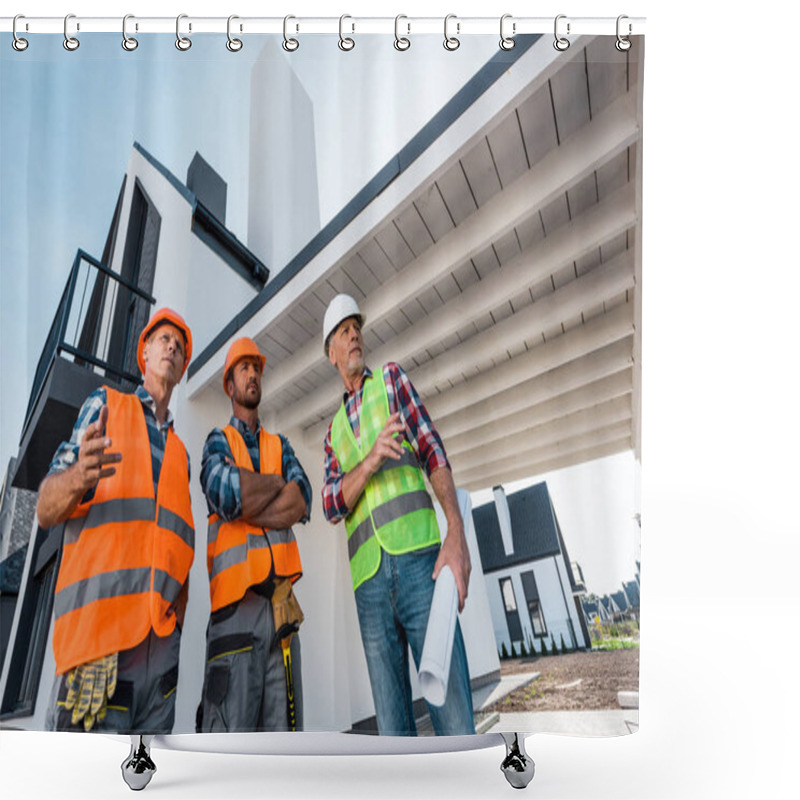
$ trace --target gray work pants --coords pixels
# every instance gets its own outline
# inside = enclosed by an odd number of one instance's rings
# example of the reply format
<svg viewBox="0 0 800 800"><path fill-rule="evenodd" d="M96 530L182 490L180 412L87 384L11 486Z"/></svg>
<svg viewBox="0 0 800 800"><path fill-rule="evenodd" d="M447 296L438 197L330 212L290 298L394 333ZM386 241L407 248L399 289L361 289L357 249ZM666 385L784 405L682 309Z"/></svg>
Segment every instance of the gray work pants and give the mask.
<svg viewBox="0 0 800 800"><path fill-rule="evenodd" d="M180 644L180 631L178 625L169 637L158 637L152 629L145 640L136 647L119 652L117 685L113 697L109 699L105 719L94 724L92 731L125 734L168 734L173 730ZM84 731L83 720L74 725L71 721L72 711L65 708L67 693L67 674L56 676L45 722L46 730L69 731Z"/></svg>
<svg viewBox="0 0 800 800"><path fill-rule="evenodd" d="M270 601L248 589L242 600L213 613L208 625L205 680L197 728L198 732L226 732L289 731L286 674L280 644L273 643L274 631L273 609ZM294 690L295 730L302 730L303 722L300 639L295 634L290 647Z"/></svg>

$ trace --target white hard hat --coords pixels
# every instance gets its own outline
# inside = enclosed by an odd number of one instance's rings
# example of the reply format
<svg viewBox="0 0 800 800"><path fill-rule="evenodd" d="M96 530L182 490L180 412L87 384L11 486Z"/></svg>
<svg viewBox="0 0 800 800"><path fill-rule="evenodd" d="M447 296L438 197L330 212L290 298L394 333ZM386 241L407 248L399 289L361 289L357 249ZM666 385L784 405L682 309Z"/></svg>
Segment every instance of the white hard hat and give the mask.
<svg viewBox="0 0 800 800"><path fill-rule="evenodd" d="M361 312L357 303L350 295L344 294L338 294L332 299L325 313L323 324L323 346L326 356L328 353L328 340L330 336L336 329L343 320L353 317L358 318L362 327L367 317Z"/></svg>

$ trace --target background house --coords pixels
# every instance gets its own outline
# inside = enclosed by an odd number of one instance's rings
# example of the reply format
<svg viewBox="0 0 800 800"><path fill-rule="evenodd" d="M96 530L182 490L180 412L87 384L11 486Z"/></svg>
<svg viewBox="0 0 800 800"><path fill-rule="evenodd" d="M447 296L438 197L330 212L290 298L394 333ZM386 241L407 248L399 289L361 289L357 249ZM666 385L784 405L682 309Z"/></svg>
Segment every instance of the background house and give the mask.
<svg viewBox="0 0 800 800"><path fill-rule="evenodd" d="M543 640L550 644L551 638L560 646L561 637L568 649L582 649L592 645L580 599L585 590L575 580L560 527L545 482L506 496L502 487L495 487L495 502L474 509L473 518L491 610L497 648L511 654L532 648L541 654Z"/></svg>

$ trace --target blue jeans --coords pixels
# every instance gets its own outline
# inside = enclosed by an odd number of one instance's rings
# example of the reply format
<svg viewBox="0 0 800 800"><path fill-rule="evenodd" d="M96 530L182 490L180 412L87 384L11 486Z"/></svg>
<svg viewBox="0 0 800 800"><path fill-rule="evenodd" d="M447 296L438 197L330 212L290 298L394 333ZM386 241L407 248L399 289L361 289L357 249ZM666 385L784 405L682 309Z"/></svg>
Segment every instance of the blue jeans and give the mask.
<svg viewBox="0 0 800 800"><path fill-rule="evenodd" d="M355 595L362 640L367 661L379 733L397 735L416 735L409 671L409 644L417 667L420 662L435 583L431 577L439 550L438 546L394 557L382 550L380 567L376 575L359 586ZM445 704L441 707L427 706L436 735L475 734L469 674L465 649L459 625L456 626Z"/></svg>

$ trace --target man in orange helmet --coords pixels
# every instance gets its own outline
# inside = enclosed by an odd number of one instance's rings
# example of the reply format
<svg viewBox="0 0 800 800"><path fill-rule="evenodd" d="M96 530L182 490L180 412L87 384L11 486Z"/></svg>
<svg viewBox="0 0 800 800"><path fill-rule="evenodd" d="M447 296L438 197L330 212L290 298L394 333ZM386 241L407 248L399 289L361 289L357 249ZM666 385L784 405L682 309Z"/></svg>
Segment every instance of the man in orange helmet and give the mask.
<svg viewBox="0 0 800 800"><path fill-rule="evenodd" d="M194 531L189 492L189 457L175 431L169 405L172 391L182 377L191 357L191 330L180 315L164 307L155 312L139 337L137 359L144 383L129 395L104 386L92 393L83 404L69 441L61 444L40 487L37 508L39 524L45 529L66 521L55 595L53 646L56 663L54 698L48 713L47 728L61 730L97 730L136 734L170 733L174 720L180 637L188 587L188 576L194 553Z"/></svg>
<svg viewBox="0 0 800 800"><path fill-rule="evenodd" d="M223 388L231 400L233 414L227 427L210 432L203 450L201 482L208 503L209 523L207 556L211 601L211 616L207 631L207 662L202 701L198 711L197 732L242 731L302 730L302 689L300 671L300 646L297 631L303 618L292 588L303 572L292 525L309 520L312 488L286 437L269 433L261 426L258 414L265 358L250 338L240 338L230 346L223 369Z"/></svg>

